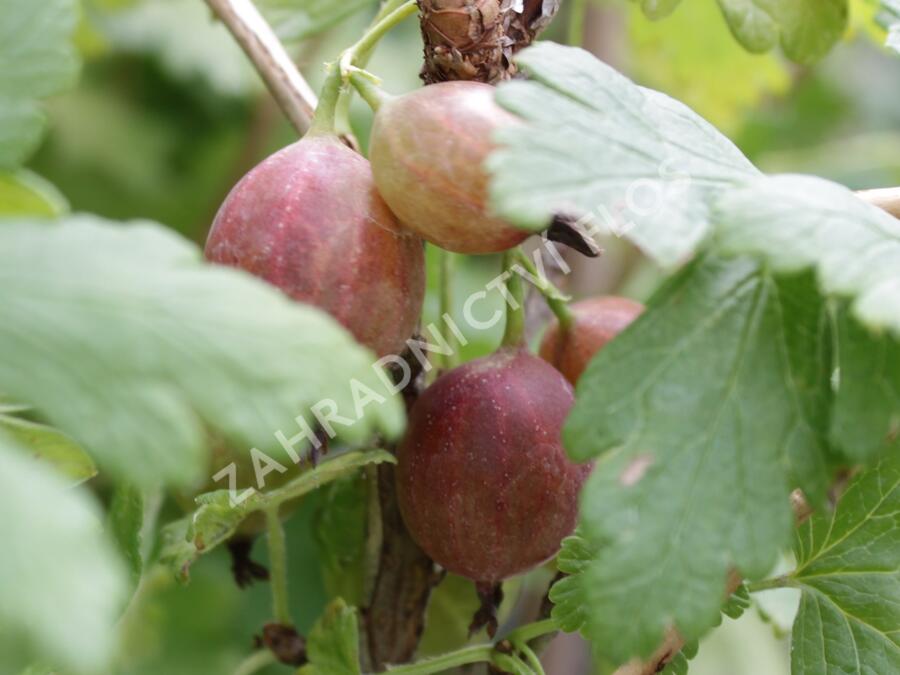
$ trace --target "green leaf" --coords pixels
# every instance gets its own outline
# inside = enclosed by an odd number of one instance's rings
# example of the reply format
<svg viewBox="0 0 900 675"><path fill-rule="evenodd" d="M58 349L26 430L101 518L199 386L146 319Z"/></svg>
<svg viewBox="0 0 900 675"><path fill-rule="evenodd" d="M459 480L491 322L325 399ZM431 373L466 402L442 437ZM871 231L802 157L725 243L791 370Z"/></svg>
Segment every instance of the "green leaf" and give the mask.
<svg viewBox="0 0 900 675"><path fill-rule="evenodd" d="M50 183L33 172L23 169L12 172L0 172L0 216L4 217L15 216L37 216L56 217L66 214L69 210L69 206L64 196Z"/></svg>
<svg viewBox="0 0 900 675"><path fill-rule="evenodd" d="M760 255L779 275L815 267L824 293L853 298L853 312L867 326L874 329L887 328L900 335L900 221L855 196L853 192L838 184L816 177L784 175L754 179L741 187L722 194L716 207L717 247L728 253Z"/></svg>
<svg viewBox="0 0 900 675"><path fill-rule="evenodd" d="M92 459L81 446L57 429L18 418L0 408L0 428L18 444L36 458L52 466L74 486L95 476L97 471Z"/></svg>
<svg viewBox="0 0 900 675"><path fill-rule="evenodd" d="M710 259L691 264L651 301L647 312L596 356L578 383L575 406L563 431L569 453L580 460L603 455L582 493L581 531L594 555L575 582L583 592L586 636L604 646L605 654L618 663L653 652L672 622L687 641L698 638L717 621L729 568L736 567L749 579L759 578L770 570L781 548L789 543L793 520L788 498L791 486L798 485L821 499L830 478L823 437L830 400L830 333L824 306L809 275L775 281L751 261Z"/></svg>
<svg viewBox="0 0 900 675"><path fill-rule="evenodd" d="M291 301L272 287L237 270L204 264L196 247L167 230L151 224L117 225L89 217L75 217L57 225L9 222L0 227L0 347L0 389L36 407L50 421L88 448L102 467L141 486L162 481L185 483L198 479L205 467L205 427L213 428L238 448L258 448L291 463L275 436L279 430L289 439L302 432L301 421L312 429L311 407L325 413L335 410L345 421L334 420L333 431L350 443L361 443L380 431L394 437L404 425L401 405L387 390L388 375L372 366L376 359L331 318L316 308ZM384 394L384 402L361 407L360 385ZM297 439L295 452L301 453L305 442Z"/></svg>
<svg viewBox="0 0 900 675"><path fill-rule="evenodd" d="M849 14L848 0L719 0L719 4L735 38L750 52L766 52L780 42L786 55L797 63L810 64L822 58L844 34L848 26Z"/></svg>
<svg viewBox="0 0 900 675"><path fill-rule="evenodd" d="M802 589L800 609L794 624L792 647L792 672L798 675L805 673L834 673L875 674L900 672L900 457L896 453L853 480L833 513L816 513L798 530L795 548L799 565L791 580Z"/></svg>
<svg viewBox="0 0 900 675"><path fill-rule="evenodd" d="M79 65L71 40L76 25L77 7L75 0L6 0L3 9L3 20L0 24L0 168L11 168L22 162L35 148L43 129L44 116L36 100L58 92L72 85L77 75Z"/></svg>
<svg viewBox="0 0 900 675"><path fill-rule="evenodd" d="M225 26L214 19L205 3L188 0L151 0L139 3L105 18L104 31L114 48L122 52L154 55L166 71L175 77L188 82L201 80L217 94L232 96L241 96L260 88L260 79Z"/></svg>
<svg viewBox="0 0 900 675"><path fill-rule="evenodd" d="M543 42L522 52L517 60L532 78L499 86L496 100L528 123L503 129L496 137L501 146L487 161L492 174L491 199L494 210L521 228L537 231L547 227L556 213L583 219L584 225L625 235L663 266L673 266L686 260L709 232L710 222L708 203L720 190L759 173L728 139L686 106L660 93L641 88L584 50Z"/></svg>
<svg viewBox="0 0 900 675"><path fill-rule="evenodd" d="M313 527L319 561L321 566L326 588L330 596L339 596L348 600L351 604L358 605L365 601L363 594L367 532L367 523L369 491L365 474L355 473L345 478L337 480L325 487L313 520Z"/></svg>
<svg viewBox="0 0 900 675"><path fill-rule="evenodd" d="M120 483L114 490L108 513L108 528L129 568L132 589L136 588L142 575L144 563L143 556L143 541L142 532L144 524L145 508L145 497L141 489L126 483Z"/></svg>
<svg viewBox="0 0 900 675"><path fill-rule="evenodd" d="M5 437L0 438L0 541L5 542L3 554L0 558L0 672L17 672L30 660L54 661L70 672L101 672L112 653L116 639L115 626L124 592L124 576L114 551L101 532L99 509L87 493L72 489L49 470L27 457Z"/></svg>
<svg viewBox="0 0 900 675"><path fill-rule="evenodd" d="M308 637L307 652L309 663L299 670L298 675L359 675L361 671L359 663L358 632L358 623L355 609L347 606L343 599L338 598L327 607L322 616L313 627Z"/></svg>
<svg viewBox="0 0 900 675"><path fill-rule="evenodd" d="M726 29L719 8L712 2L692 2L686 3L667 21L649 22L635 9L628 18L629 52L629 71L634 79L649 87L656 88L681 100L723 131L738 131L746 122L746 114L768 99L785 94L791 88L792 80L785 61L775 54L763 56L749 53L737 43Z"/></svg>
<svg viewBox="0 0 900 675"><path fill-rule="evenodd" d="M636 0L639 2L641 9L647 17L653 20L658 20L670 15L681 3L681 0Z"/></svg>
<svg viewBox="0 0 900 675"><path fill-rule="evenodd" d="M838 341L839 384L836 395L830 433L832 442L852 463L865 462L900 449L900 342L889 335L875 335L866 330L844 310L838 319Z"/></svg>
<svg viewBox="0 0 900 675"><path fill-rule="evenodd" d="M235 495L228 490L219 490L201 495L195 499L200 507L189 517L168 525L163 534L164 547L159 559L172 570L180 581L187 582L190 565L198 559L201 554L207 553L229 539L249 515L300 497L334 480L348 476L364 466L396 461L392 454L384 450L352 451L330 457L312 469L305 471L278 488L265 492L252 491L240 501L242 493Z"/></svg>
<svg viewBox="0 0 900 675"><path fill-rule="evenodd" d="M583 536L576 534L563 540L557 559L558 569L566 575L552 586L549 593L550 600L553 602L552 617L559 625L561 630L571 633L582 629L588 621L588 608L584 601L581 588L582 581L580 576L587 568L596 555L595 549Z"/></svg>

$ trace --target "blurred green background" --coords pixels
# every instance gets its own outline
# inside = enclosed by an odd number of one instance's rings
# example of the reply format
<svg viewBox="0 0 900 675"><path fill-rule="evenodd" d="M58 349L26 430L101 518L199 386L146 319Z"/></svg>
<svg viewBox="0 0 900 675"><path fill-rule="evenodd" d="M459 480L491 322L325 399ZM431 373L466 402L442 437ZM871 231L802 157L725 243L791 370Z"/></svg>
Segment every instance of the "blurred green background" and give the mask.
<svg viewBox="0 0 900 675"><path fill-rule="evenodd" d="M225 28L215 23L202 0L85 0L78 41L85 62L79 87L48 102L49 134L28 166L59 188L75 211L88 211L116 219L154 219L201 243L219 204L236 180L266 155L296 138ZM726 132L757 165L769 172L812 172L856 188L900 185L900 61L882 48L872 23L873 3L856 0L848 39L815 68L792 65L776 54L749 55L733 40L713 0L686 0L671 18L653 24L625 0L592 4L583 25L585 46L639 82L684 100ZM241 592L231 581L227 556L221 550L197 563L186 589L162 576L150 576L125 619L127 640L117 672L130 675L229 673L251 651L254 636L270 612L268 590L263 584ZM263 0L262 4L313 86L322 80L323 64L358 37L378 3L366 0ZM779 620L765 624L756 609L725 625L704 642L690 672L705 675L777 675L788 672L787 644L775 626L789 623L796 599L771 594L764 609ZM303 632L323 608L327 593L315 535L319 502L329 495L316 493L288 523L293 604ZM607 254L596 262L579 262L569 288L577 295L616 291L643 298L653 290L659 276L627 244L610 240ZM415 22L409 22L386 38L370 66L393 92L417 87L421 45ZM590 670L586 647L569 637L552 646L545 657L550 675L573 675ZM497 272L491 258L457 259L456 297L478 288ZM432 608L449 623L471 610L459 583L449 581ZM364 145L371 114L357 100L352 119ZM545 38L566 41L566 5ZM497 337L481 333L466 356L489 352ZM426 322L437 318L433 294L426 309ZM441 647L439 638L428 634L425 649ZM462 612L448 597L464 597Z"/></svg>

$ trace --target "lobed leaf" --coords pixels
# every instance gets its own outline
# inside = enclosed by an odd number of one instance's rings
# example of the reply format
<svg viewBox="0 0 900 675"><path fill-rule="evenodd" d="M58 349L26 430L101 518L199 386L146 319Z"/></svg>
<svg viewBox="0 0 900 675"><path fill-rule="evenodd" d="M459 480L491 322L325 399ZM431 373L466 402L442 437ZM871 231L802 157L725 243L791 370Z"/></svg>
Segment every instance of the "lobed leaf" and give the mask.
<svg viewBox="0 0 900 675"><path fill-rule="evenodd" d="M87 493L70 489L69 485L33 459L29 458L5 436L0 437L0 541L8 543L0 560L0 672L18 672L30 660L53 661L70 672L95 673L103 669L111 656L116 640L115 624L125 592L124 573L112 547L101 532L99 508Z"/></svg>
<svg viewBox="0 0 900 675"><path fill-rule="evenodd" d="M298 419L312 425L311 407L324 400L322 411L335 410L345 421L332 423L335 432L349 442L362 442L378 432L393 437L403 426L400 402L386 390L387 375L373 366L374 356L354 342L346 331L319 309L290 301L274 288L241 272L203 263L196 247L171 232L152 224L118 225L82 215L57 224L10 222L0 227L0 337L0 390L34 406L50 421L89 449L102 467L139 485L153 485L159 480L187 484L198 479L205 467L205 427L211 427L237 447L256 448L287 458L274 434L281 429L288 439L298 432ZM384 402L362 407L358 401L360 386L384 393Z"/></svg>
<svg viewBox="0 0 900 675"><path fill-rule="evenodd" d="M894 453L852 481L833 513L815 513L799 530L794 544L799 566L790 579L802 590L800 608L794 624L792 646L792 672L798 674L815 672L868 674L900 672L900 456Z"/></svg>
<svg viewBox="0 0 900 675"><path fill-rule="evenodd" d="M57 217L67 214L69 210L68 202L55 186L31 171L21 169L11 172L0 172L0 216L4 217L17 216L32 216Z"/></svg>
<svg viewBox="0 0 900 675"><path fill-rule="evenodd" d="M44 114L36 100L64 90L74 82L80 65L71 41L76 25L78 5L75 0L5 0L3 8L3 20L0 24L0 168L13 168L22 162L35 149L44 128Z"/></svg>
<svg viewBox="0 0 900 675"><path fill-rule="evenodd" d="M802 64L810 64L822 59L844 35L849 21L849 9L848 0L717 0L735 38L750 52L766 52L780 42L785 54L792 60Z"/></svg>
<svg viewBox="0 0 900 675"><path fill-rule="evenodd" d="M809 176L780 175L759 178L722 194L715 207L715 218L718 225L715 246L726 253L756 255L765 259L775 272L783 274L814 267L824 293L852 298L854 313L871 329L887 328L900 336L900 220L858 198L847 188L826 180Z"/></svg>
<svg viewBox="0 0 900 675"><path fill-rule="evenodd" d="M251 514L298 498L335 480L351 475L364 466L396 462L394 456L385 450L369 450L348 452L330 457L313 468L298 475L279 487L266 492L250 491L249 496L232 494L229 490L219 490L198 496L195 501L200 506L193 514L166 527L162 536L164 544L160 557L161 562L169 567L180 581L187 582L190 567L201 555L207 553L226 541L235 533L239 525ZM236 496L243 500L236 503L232 499Z"/></svg>
<svg viewBox="0 0 900 675"><path fill-rule="evenodd" d="M789 488L799 483L815 500L823 498L830 474L824 437L830 400L830 335L824 307L809 276L775 281L751 261L706 259L690 265L652 300L646 313L597 355L578 384L574 409L563 432L567 449L577 459L601 457L582 494L581 529L593 555L577 578L586 610L583 632L618 663L652 653L672 623L686 640L697 639L717 622L729 568L736 567L750 580L766 574L789 539L793 520L788 500ZM631 617L623 627L620 616Z"/></svg>
<svg viewBox="0 0 900 675"><path fill-rule="evenodd" d="M15 409L5 412L0 406L0 429L33 457L54 467L60 475L66 478L71 485L76 485L88 480L97 474L97 470L92 459L84 448L57 429L16 417L12 414Z"/></svg>
<svg viewBox="0 0 900 675"><path fill-rule="evenodd" d="M358 622L355 608L346 605L342 599L338 598L327 607L322 616L313 627L308 637L307 648L308 663L299 670L298 675L360 675Z"/></svg>
<svg viewBox="0 0 900 675"><path fill-rule="evenodd" d="M660 93L639 87L583 50L542 42L522 52L517 60L531 78L502 85L496 94L499 103L529 123L501 130L497 137L500 147L486 163L492 174L491 200L494 210L520 227L535 231L545 229L557 213L582 219L585 226L626 236L662 265L673 266L689 258L708 233L711 225L708 203L723 189L759 173L728 139L686 106Z"/></svg>
<svg viewBox="0 0 900 675"><path fill-rule="evenodd" d="M852 463L867 462L900 450L900 342L889 334L876 335L865 330L847 311L841 311L837 323L839 378L830 431L831 442Z"/></svg>

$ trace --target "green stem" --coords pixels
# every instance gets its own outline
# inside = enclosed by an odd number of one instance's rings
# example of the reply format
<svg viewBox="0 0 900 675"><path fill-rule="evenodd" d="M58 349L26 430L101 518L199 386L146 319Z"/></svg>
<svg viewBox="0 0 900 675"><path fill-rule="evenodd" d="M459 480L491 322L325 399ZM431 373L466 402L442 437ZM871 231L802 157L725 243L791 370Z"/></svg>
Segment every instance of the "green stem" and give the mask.
<svg viewBox="0 0 900 675"><path fill-rule="evenodd" d="M310 133L335 133L337 117L343 122L349 115L349 97L346 92L342 93L347 69L367 62L375 46L392 28L418 10L415 0L408 0L398 5L392 0L388 1L384 5L373 23L358 42L342 53L337 64L329 74L324 83Z"/></svg>
<svg viewBox="0 0 900 675"><path fill-rule="evenodd" d="M504 654L498 654L493 644L483 644L463 648L437 656L425 659L414 663L387 667L387 673L406 675L430 675L434 673L440 673L452 668L464 665L482 662L492 662L498 665L497 660L503 661L504 657L518 663L518 661ZM524 644L540 636L558 631L559 627L553 619L547 619L521 626L510 633L507 639L514 644Z"/></svg>
<svg viewBox="0 0 900 675"><path fill-rule="evenodd" d="M495 652L491 660L494 665L504 671L510 673L517 673L528 672L529 668L521 659L514 655Z"/></svg>
<svg viewBox="0 0 900 675"><path fill-rule="evenodd" d="M768 590L795 586L796 584L792 577L788 576L782 576L760 581L748 583L747 586L748 591L752 593Z"/></svg>
<svg viewBox="0 0 900 675"><path fill-rule="evenodd" d="M460 666L482 662L491 662L494 652L494 645L478 645L464 648L438 656L422 660L414 663L396 666L388 666L386 673L397 675L430 675L436 673L441 673Z"/></svg>
<svg viewBox="0 0 900 675"><path fill-rule="evenodd" d="M381 4L380 8L373 21L372 25L376 24L385 17L406 3L408 0L384 0Z"/></svg>
<svg viewBox="0 0 900 675"><path fill-rule="evenodd" d="M361 72L353 72L350 76L350 82L357 90L373 111L377 111L384 103L392 98L392 97L374 83L368 76Z"/></svg>
<svg viewBox="0 0 900 675"><path fill-rule="evenodd" d="M276 657L271 651L267 650L258 651L248 656L245 660L241 662L235 670L233 675L252 675L266 667L276 662Z"/></svg>
<svg viewBox="0 0 900 675"><path fill-rule="evenodd" d="M587 6L588 0L570 0L567 33L567 44L575 46L582 46L584 39L584 23L587 10Z"/></svg>
<svg viewBox="0 0 900 675"><path fill-rule="evenodd" d="M313 121L308 133L309 135L326 134L333 134L335 130L336 110L343 84L342 74L339 67L333 67L323 83Z"/></svg>
<svg viewBox="0 0 900 675"><path fill-rule="evenodd" d="M358 42L349 49L352 54L351 61L355 66L357 59L368 58L369 53L386 34L394 27L405 19L418 11L418 7L415 0L407 0L384 15L380 11L375 21ZM394 3L386 3L382 10L383 11Z"/></svg>
<svg viewBox="0 0 900 675"><path fill-rule="evenodd" d="M387 31L384 27L384 20L409 2L407 0L385 0L366 32L366 34L373 30L382 30L381 35L375 41L371 41L360 49L359 42L348 50L351 54L349 61L351 65L361 68L365 68L371 58L375 45ZM350 121L350 107L353 93L351 89L342 89L336 108L336 116L339 124L346 128L341 130L347 133L351 132ZM398 20L405 18L406 14L400 14Z"/></svg>
<svg viewBox="0 0 900 675"><path fill-rule="evenodd" d="M506 279L507 301L508 305L506 309L506 326L501 345L505 347L516 347L522 344L524 337L525 318L524 303L524 287L521 276L512 269L515 261L515 252L507 251L503 256L503 269L508 275Z"/></svg>
<svg viewBox="0 0 900 675"><path fill-rule="evenodd" d="M531 258L520 249L517 252L517 259L531 276L541 280L541 284L535 285L544 297L549 307L556 317L563 332L568 331L574 323L574 315L569 305L569 298L563 293L547 278L541 275Z"/></svg>
<svg viewBox="0 0 900 675"><path fill-rule="evenodd" d="M523 625L510 632L507 639L514 643L518 642L527 643L541 636L559 631L559 626L555 620L551 619L546 619L539 621Z"/></svg>
<svg viewBox="0 0 900 675"><path fill-rule="evenodd" d="M453 261L452 254L445 250L437 248L440 264L440 300L439 309L441 320L445 315L452 318L452 273ZM453 368L457 364L459 347L457 339L454 333L450 331L447 337L447 342L451 350L450 354L443 357L445 368Z"/></svg>
<svg viewBox="0 0 900 675"><path fill-rule="evenodd" d="M280 624L288 626L293 625L290 616L287 586L287 557L284 532L279 515L279 507L275 505L265 511L268 535L268 544L270 568L270 581L273 603L274 618Z"/></svg>
<svg viewBox="0 0 900 675"><path fill-rule="evenodd" d="M525 662L529 665L536 675L546 675L543 667L536 653L525 642L518 642L513 645L525 658Z"/></svg>

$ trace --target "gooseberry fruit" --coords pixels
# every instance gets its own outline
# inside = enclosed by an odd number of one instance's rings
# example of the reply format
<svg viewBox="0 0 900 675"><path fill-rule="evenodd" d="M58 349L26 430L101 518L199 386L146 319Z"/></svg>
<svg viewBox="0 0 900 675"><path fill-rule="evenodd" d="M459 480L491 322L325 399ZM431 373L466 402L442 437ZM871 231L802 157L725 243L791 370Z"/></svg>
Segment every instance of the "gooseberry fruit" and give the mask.
<svg viewBox="0 0 900 675"><path fill-rule="evenodd" d="M529 569L552 557L576 524L578 492L591 467L570 462L561 443L561 429L574 400L571 385L552 366L521 348L504 348L492 355L468 363L444 374L422 394L411 410L406 435L397 452L397 495L401 512L412 537L427 554L446 569L487 586Z"/></svg>
<svg viewBox="0 0 900 675"><path fill-rule="evenodd" d="M371 136L369 154L377 187L384 199L405 226L423 238L445 249L459 253L481 254L506 250L522 242L529 234L489 214L487 207L489 177L482 164L493 149L492 135L497 128L516 123L516 118L494 103L494 88L484 83L455 81L435 84L383 102L377 111Z"/></svg>
<svg viewBox="0 0 900 675"><path fill-rule="evenodd" d="M551 364L564 375L569 382L574 386L595 354L642 313L644 308L642 304L626 298L613 296L601 296L580 301L572 305L573 323L567 330L561 331L559 322L555 321L547 328L539 349L540 356Z"/></svg>
<svg viewBox="0 0 900 675"><path fill-rule="evenodd" d="M295 300L312 304L328 312L364 344L381 356L403 351L405 341L416 329L425 293L423 241L404 232L376 190L368 161L330 134L310 135L279 151L251 170L232 190L218 212L204 249L209 260L243 269L275 285Z"/></svg>

